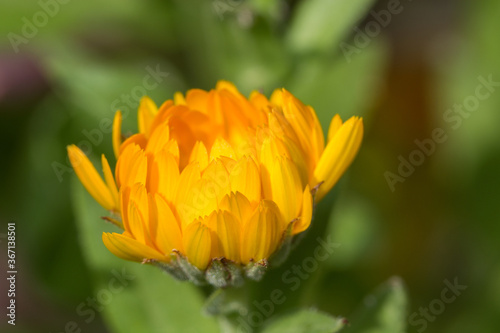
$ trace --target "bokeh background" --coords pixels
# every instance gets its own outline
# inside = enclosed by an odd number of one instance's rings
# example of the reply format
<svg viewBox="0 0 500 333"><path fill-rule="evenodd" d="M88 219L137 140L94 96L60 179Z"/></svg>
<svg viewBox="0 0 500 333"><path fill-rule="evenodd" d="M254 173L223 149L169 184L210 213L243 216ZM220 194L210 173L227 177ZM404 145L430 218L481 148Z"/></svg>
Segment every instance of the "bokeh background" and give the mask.
<svg viewBox="0 0 500 333"><path fill-rule="evenodd" d="M1 332L63 332L72 321L83 332L154 332L142 329L139 322L147 317L162 332L212 332L217 326L214 319L201 314L203 292L187 283L179 283L149 267L125 263L106 251L100 240L100 231L113 229L98 217L105 214L85 192L69 167L65 146L72 143L86 145L87 154L96 162L102 152L112 157L110 122L117 108L125 112L124 130L136 131L136 109L141 95L148 94L157 104L188 88L211 89L220 78L233 81L246 96L256 88L269 95L275 87L285 87L316 110L325 130L333 114L364 116L366 137L357 159L333 192L318 205L313 227L282 267L270 272L260 284L250 284L251 297L263 301L275 287L286 290L287 301L277 307L270 319L300 307L313 307L330 314L347 317L355 326L356 310L375 302L371 293L394 276L402 277L407 294L407 306L399 306L407 332L500 332L500 86L491 86L491 94L470 112L450 113L454 106L472 100L482 77L500 83L500 2L493 0L472 1L438 0L401 1L398 13L390 16L386 25L365 38L360 36L393 1L277 0L204 0L12 1L0 0L0 268ZM339 245L335 252L301 283L299 290L289 291L281 280L281 274L311 255L319 237L329 236ZM17 222L17 326L7 325L6 238L7 222ZM127 290L117 295L92 316L76 309L105 286L113 269L130 271L135 277ZM397 175L401 157L407 160L418 147L414 140L427 140L440 127L447 137L411 173L390 186L387 171ZM468 287L426 325L413 323L409 316L440 298L447 279ZM127 301L136 308L123 306Z"/></svg>

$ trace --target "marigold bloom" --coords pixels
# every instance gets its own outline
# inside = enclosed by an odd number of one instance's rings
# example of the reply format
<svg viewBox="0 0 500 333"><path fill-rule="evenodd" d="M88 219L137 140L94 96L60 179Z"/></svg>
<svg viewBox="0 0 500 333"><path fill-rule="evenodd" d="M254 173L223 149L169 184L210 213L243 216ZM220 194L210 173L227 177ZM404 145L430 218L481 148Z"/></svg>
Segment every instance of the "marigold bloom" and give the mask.
<svg viewBox="0 0 500 333"><path fill-rule="evenodd" d="M190 89L185 96L179 93L158 108L147 96L142 99L138 111L138 133L122 140L120 110L116 113L113 126L113 147L117 160L114 177L106 158L102 156L103 180L82 151L74 145L68 147L69 158L81 182L98 203L114 214L110 220L123 229L123 233L103 233L104 244L112 253L123 259L157 264L177 277L222 286L239 283L242 275L259 278L259 268L267 266L267 260L293 236L306 230L311 223L314 201L318 201L332 188L354 159L362 141L363 127L361 118L353 117L344 123L336 114L330 124L326 148L322 128L312 107L305 105L284 89L275 90L270 99L254 91L247 100L230 82L218 81L216 89L209 91Z"/></svg>

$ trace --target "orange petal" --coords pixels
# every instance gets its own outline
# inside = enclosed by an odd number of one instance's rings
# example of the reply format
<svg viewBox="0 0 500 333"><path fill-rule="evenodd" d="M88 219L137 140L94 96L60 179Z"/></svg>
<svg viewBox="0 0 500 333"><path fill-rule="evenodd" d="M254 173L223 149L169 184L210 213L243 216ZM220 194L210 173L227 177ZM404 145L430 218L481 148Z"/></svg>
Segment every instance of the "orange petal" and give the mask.
<svg viewBox="0 0 500 333"><path fill-rule="evenodd" d="M145 149L147 145L147 139L144 134L140 133L135 134L129 137L121 144L119 154L122 154L125 149L130 145L136 145L140 147L141 149Z"/></svg>
<svg viewBox="0 0 500 333"><path fill-rule="evenodd" d="M195 185L201 178L200 170L199 165L196 161L187 165L184 169L180 175L178 183L179 184L176 195L176 198L174 202L177 210L181 219L183 225L187 225L188 223L192 222L196 214L195 209L192 205L193 199L193 189Z"/></svg>
<svg viewBox="0 0 500 333"><path fill-rule="evenodd" d="M131 144L126 147L121 154L118 160L115 172L115 176L118 186L131 186L136 183L146 184L147 176L147 159L142 149L137 144Z"/></svg>
<svg viewBox="0 0 500 333"><path fill-rule="evenodd" d="M238 220L244 223L249 219L253 212L252 206L250 202L244 195L239 192L232 192L225 196L220 203L219 209L228 211L232 213Z"/></svg>
<svg viewBox="0 0 500 333"><path fill-rule="evenodd" d="M180 92L175 92L174 95L174 101L175 105L185 105L187 104L185 99L182 93Z"/></svg>
<svg viewBox="0 0 500 333"><path fill-rule="evenodd" d="M106 232L102 234L102 239L104 243L108 250L118 257L127 260L132 261L141 262L146 259L154 259L160 261L168 261L168 259L160 253L154 249L131 238L125 236L121 234L113 233L106 233Z"/></svg>
<svg viewBox="0 0 500 333"><path fill-rule="evenodd" d="M184 251L182 243L182 237L179 223L175 217L169 205L160 195L156 194L154 197L156 212L154 218L157 218L157 229L154 238L157 246L161 252L168 256L174 249L183 253Z"/></svg>
<svg viewBox="0 0 500 333"><path fill-rule="evenodd" d="M142 213L139 209L137 204L131 200L128 207L128 229L127 229L136 240L143 244L145 244L151 247L154 247L153 243L151 239L147 225Z"/></svg>
<svg viewBox="0 0 500 333"><path fill-rule="evenodd" d="M201 222L197 221L190 224L184 229L183 236L183 244L185 251L185 253L190 263L202 270L203 270L207 267L210 260L211 246L211 238L210 231L207 226L203 225Z"/></svg>
<svg viewBox="0 0 500 333"><path fill-rule="evenodd" d="M307 229L310 225L312 219L313 207L313 199L310 190L309 185L307 185L304 191L302 199L302 210L300 218L296 221L293 227L293 234L297 234Z"/></svg>
<svg viewBox="0 0 500 333"><path fill-rule="evenodd" d="M143 134L147 137L149 137L151 126L154 119L158 111L156 104L148 97L144 95L141 99L138 111L138 124L139 132Z"/></svg>
<svg viewBox="0 0 500 333"><path fill-rule="evenodd" d="M113 198L114 204L114 208L117 209L120 207L119 202L118 190L111 170L108 162L104 154L102 154L101 159L103 170L104 177L108 188Z"/></svg>
<svg viewBox="0 0 500 333"><path fill-rule="evenodd" d="M163 149L165 145L169 142L170 136L170 132L169 125L166 123L158 126L151 134L146 146L145 151L147 152L151 152L155 154Z"/></svg>
<svg viewBox="0 0 500 333"><path fill-rule="evenodd" d="M337 132L342 126L343 123L340 116L337 113L332 119L329 126L327 142L330 142L333 138Z"/></svg>
<svg viewBox="0 0 500 333"><path fill-rule="evenodd" d="M233 159L237 158L234 150L230 144L227 141L220 137L218 137L212 146L210 153L210 161L223 156L228 157Z"/></svg>
<svg viewBox="0 0 500 333"><path fill-rule="evenodd" d="M208 96L208 92L200 89L192 89L187 92L186 97L186 103L191 109L206 113L207 101Z"/></svg>
<svg viewBox="0 0 500 333"><path fill-rule="evenodd" d="M256 262L262 259L268 258L276 249L280 243L284 229L280 219L280 213L275 203L264 199L256 209L253 215L243 226L241 237L241 263L246 264L252 261Z"/></svg>
<svg viewBox="0 0 500 333"><path fill-rule="evenodd" d="M199 163L201 170L204 170L208 165L208 154L207 149L203 142L199 141L197 141L194 146L192 151L191 152L189 160L189 163L196 161Z"/></svg>
<svg viewBox="0 0 500 333"><path fill-rule="evenodd" d="M263 193L265 198L273 200L278 206L286 223L288 223L297 218L301 208L302 202L302 188L300 176L294 163L289 159L283 156L276 157L262 160L261 168Z"/></svg>
<svg viewBox="0 0 500 333"><path fill-rule="evenodd" d="M112 136L113 148L116 159L118 159L120 152L120 147L122 140L121 136L122 136L121 130L122 120L122 116L121 111L117 111L115 114L113 122L112 131Z"/></svg>
<svg viewBox="0 0 500 333"><path fill-rule="evenodd" d="M158 192L170 203L174 202L176 195L179 179L179 170L178 163L173 155L163 150L155 156L153 163L153 167L151 171L151 175L150 182L152 186L151 192Z"/></svg>
<svg viewBox="0 0 500 333"><path fill-rule="evenodd" d="M230 177L228 172L224 164L221 160L217 159L212 161L208 166L203 173L202 179L207 181L203 190L204 194L210 199L214 199L217 205L220 202L224 196L230 192Z"/></svg>
<svg viewBox="0 0 500 333"><path fill-rule="evenodd" d="M260 171L254 160L250 157L244 156L239 160L231 171L230 176L231 191L236 192L240 192L253 203L259 202L261 198L261 188Z"/></svg>
<svg viewBox="0 0 500 333"><path fill-rule="evenodd" d="M318 201L333 187L353 161L360 147L363 136L363 126L362 119L357 117L352 117L343 124L336 132L333 137L328 143L314 171L313 186L315 186L321 182L324 182L319 188L316 197Z"/></svg>
<svg viewBox="0 0 500 333"><path fill-rule="evenodd" d="M77 175L81 182L94 199L103 207L108 210L111 210L116 207L114 198L110 190L87 157L76 145L69 145L67 149L70 161Z"/></svg>
<svg viewBox="0 0 500 333"><path fill-rule="evenodd" d="M314 166L312 164L311 167L314 167L320 157L324 150L325 142L323 130L315 111L309 105L308 107L311 111L314 121L314 125L312 129L311 139L312 146L313 152L312 150L313 160Z"/></svg>
<svg viewBox="0 0 500 333"><path fill-rule="evenodd" d="M213 213L202 221L208 226L211 231L211 237L212 235L211 244L212 249L211 256L213 258L226 258L235 262L240 262L240 237L241 229L240 222L234 215L227 211L218 211Z"/></svg>

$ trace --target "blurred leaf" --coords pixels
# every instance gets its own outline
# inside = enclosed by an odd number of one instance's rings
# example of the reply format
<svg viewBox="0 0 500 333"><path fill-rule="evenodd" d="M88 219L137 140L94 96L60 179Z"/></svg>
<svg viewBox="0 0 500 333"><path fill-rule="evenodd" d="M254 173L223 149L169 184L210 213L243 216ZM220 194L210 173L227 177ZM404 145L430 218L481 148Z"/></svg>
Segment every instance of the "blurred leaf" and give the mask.
<svg viewBox="0 0 500 333"><path fill-rule="evenodd" d="M367 124L369 107L379 92L377 88L381 86L379 82L385 68L385 44L381 42L374 43L364 50L349 63L342 57L333 58L327 57L312 57L298 64L296 69L287 85L288 89L305 103L313 106L325 131L329 125L333 116L337 113L345 120L353 115L363 116Z"/></svg>
<svg viewBox="0 0 500 333"><path fill-rule="evenodd" d="M348 32L353 24L363 16L373 2L373 0L310 0L300 2L295 10L295 14L287 36L287 41L292 50L298 53L307 53L317 51L325 51L330 49L339 43L340 39Z"/></svg>
<svg viewBox="0 0 500 333"><path fill-rule="evenodd" d="M0 23L1 30L5 29L17 34L21 34L26 22L30 22L35 33L33 40L50 36L60 36L72 31L74 27L88 23L90 18L94 20L100 16L109 18L110 15L117 17L133 17L133 14L146 13L147 6L132 0L111 0L104 3L96 0L90 0L83 2L76 2L68 1L64 3L57 1L53 2L49 1L27 2L2 1L2 11L9 14L4 16L5 20ZM48 17L45 24L33 24L40 21L40 16L39 12L46 12Z"/></svg>
<svg viewBox="0 0 500 333"><path fill-rule="evenodd" d="M219 74L222 78L226 78L235 82L240 90L246 94L253 90L263 88L270 91L278 84L282 84L279 78L283 77L290 67L289 57L284 51L282 42L263 27L255 28L255 31L244 30L237 26L228 24L221 27L221 31L219 35L225 38L218 38L217 42L225 52L220 52L217 58L219 62L220 70Z"/></svg>
<svg viewBox="0 0 500 333"><path fill-rule="evenodd" d="M254 12L267 18L273 21L278 21L282 20L285 12L284 8L285 4L283 0L247 0L249 7L251 7Z"/></svg>
<svg viewBox="0 0 500 333"><path fill-rule="evenodd" d="M378 211L365 200L358 196L346 193L339 197L329 218L327 234L331 236L333 242L341 244L335 255L330 257L327 263L339 268L347 268L358 260L362 260L367 257L370 258L370 254L373 250L373 243L381 237L378 218Z"/></svg>
<svg viewBox="0 0 500 333"><path fill-rule="evenodd" d="M4 174L3 192L0 196L0 219L7 217L19 223L18 227L19 233L23 235L23 242L20 247L20 251L25 252L26 256L23 262L30 270L30 278L38 284L31 286L39 292L50 295L54 300L72 302L79 301L88 294L91 287L88 282L88 273L84 264L80 249L73 245L76 241L74 224L68 223L73 217L68 196L69 182L58 182L51 163L56 162L65 163L64 147L61 143L63 128L68 126L61 109L62 105L49 96L38 103L29 114L17 116L25 122L21 124L14 119L2 123L2 142L7 142L15 154L7 153L2 157L10 162L3 165L8 168Z"/></svg>
<svg viewBox="0 0 500 333"><path fill-rule="evenodd" d="M263 331L263 333L332 333L339 332L344 327L346 322L344 318L334 317L328 314L322 313L312 309L302 310L282 317L270 323Z"/></svg>
<svg viewBox="0 0 500 333"><path fill-rule="evenodd" d="M377 289L374 294L370 295L365 298L363 306L352 316L351 325L341 332L347 333L397 333L404 332L406 327L407 305L407 295L401 279L398 277L394 277Z"/></svg>
<svg viewBox="0 0 500 333"><path fill-rule="evenodd" d="M244 94L256 89L275 87L290 68L290 59L282 42L265 21L254 19L246 2L238 2L214 1L210 2L198 0L196 6L184 1L176 4L178 9L186 19L178 22L178 28L182 38L186 40L183 51L190 64L190 70L199 88L212 88L217 80L224 79L234 82ZM249 23L244 23L237 19L241 15L249 15ZM223 5L222 13L216 10L217 4Z"/></svg>
<svg viewBox="0 0 500 333"><path fill-rule="evenodd" d="M71 115L80 114L84 118L93 117L100 120L104 118L112 119L116 110L121 110L128 123L135 123L135 115L140 100L144 95L148 95L159 104L173 95L176 78L173 74L174 70L171 64L165 61L151 58L146 62L142 60L128 61L121 62L116 60L112 62L98 58L76 44L71 44L72 47L61 47L54 45L52 51L53 55L44 59L45 66L56 84L56 93L72 107L67 112Z"/></svg>
<svg viewBox="0 0 500 333"><path fill-rule="evenodd" d="M499 147L500 138L498 128L500 117L499 107L500 103L500 95L496 86L487 98L480 100L476 110L468 112L469 108L465 102L476 94L476 90L482 84L478 77L496 82L500 82L500 64L498 60L500 53L500 45L492 41L498 38L498 13L500 9L500 1L490 1L475 2L471 9L471 14L466 25L468 28L464 38L458 43L455 39L441 41L439 52L435 52L433 60L439 74L437 84L435 120L442 126L449 138L446 143L440 147L440 152L435 162L436 174L436 179L446 180L449 187L474 182L483 158ZM461 105L466 107L463 113L454 112L445 116L446 112Z"/></svg>
<svg viewBox="0 0 500 333"><path fill-rule="evenodd" d="M74 176L72 194L76 219L78 224L83 250L90 267L94 270L96 285L94 298L104 300L98 305L102 307L103 315L112 332L120 333L137 332L159 333L170 332L219 332L215 319L202 315L202 308L204 300L199 290L192 284L179 282L155 268L125 261L117 258L106 249L102 242L101 237L103 231L119 231L100 219L106 213L86 192L82 186ZM122 279L116 279L120 275ZM115 283L117 280L123 283Z"/></svg>

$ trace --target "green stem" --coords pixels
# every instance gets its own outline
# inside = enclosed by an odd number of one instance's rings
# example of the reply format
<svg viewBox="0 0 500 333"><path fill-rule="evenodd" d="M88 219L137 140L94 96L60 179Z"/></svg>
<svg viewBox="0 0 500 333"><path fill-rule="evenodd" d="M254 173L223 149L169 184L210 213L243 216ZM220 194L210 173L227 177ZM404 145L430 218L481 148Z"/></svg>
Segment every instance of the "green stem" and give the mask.
<svg viewBox="0 0 500 333"><path fill-rule="evenodd" d="M228 289L216 289L207 299L205 305L205 312L210 315L217 317L220 327L221 333L236 333L237 329L240 324L238 320L242 313L246 313L248 310L249 297L248 299L248 290L245 288L232 288Z"/></svg>

